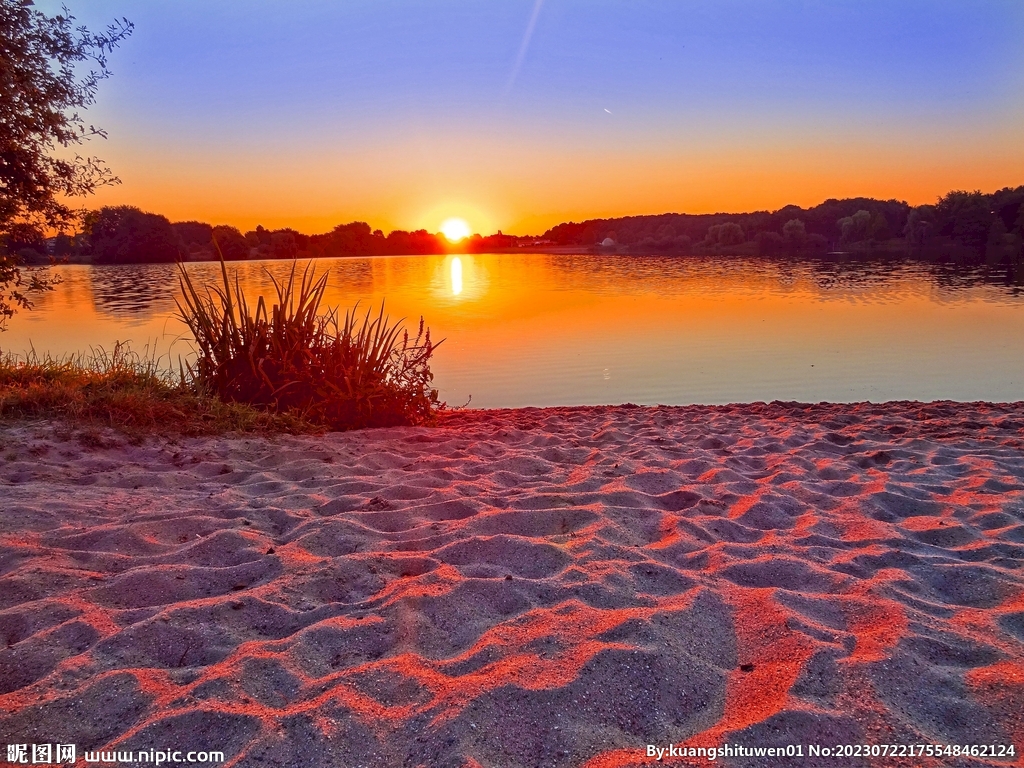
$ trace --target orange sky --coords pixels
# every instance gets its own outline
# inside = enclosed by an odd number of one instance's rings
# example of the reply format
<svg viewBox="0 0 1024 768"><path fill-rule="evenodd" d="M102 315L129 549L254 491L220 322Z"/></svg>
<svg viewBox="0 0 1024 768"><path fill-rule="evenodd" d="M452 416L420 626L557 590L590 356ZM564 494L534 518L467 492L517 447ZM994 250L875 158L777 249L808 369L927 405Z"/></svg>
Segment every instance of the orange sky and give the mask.
<svg viewBox="0 0 1024 768"><path fill-rule="evenodd" d="M902 199L914 204L929 203L953 188L992 190L1024 183L1024 142L1000 125L954 150L955 140L877 142L825 142L818 146L780 142L767 146L740 142L708 151L705 146L664 145L612 154L596 149L514 148L504 154L501 141L468 145L457 138L433 142L457 158L447 165L418 160L412 142L392 144L386 166L375 156L327 155L323 148L283 151L273 163L254 164L246 152L211 153L207 156L150 155L146 148L112 143L105 157L121 176L124 184L99 191L89 205L133 204L178 220L194 219L235 225L244 231L260 224L272 228L289 226L308 233L327 231L336 224L361 219L382 230L426 228L434 233L449 216L464 217L475 231L537 234L562 221L651 213L774 210L790 203L808 207L831 197L865 196Z"/></svg>
<svg viewBox="0 0 1024 768"><path fill-rule="evenodd" d="M967 4L864 1L857 4L774 6L737 0L719 4L526 2L473 7L457 3L312 4L278 9L225 0L213 14L190 3L140 5L121 0L95 0L76 14L94 29L123 14L135 21L136 33L111 55L112 78L103 82L89 118L108 130L110 139L87 147L106 160L124 182L86 201L90 207L127 203L180 220L196 219L246 229L289 226L313 234L356 219L382 229L438 229L444 219L459 215L480 233L538 234L561 221L664 212L744 212L860 195L926 204L952 189L992 190L1024 183L1024 5L993 0Z"/></svg>

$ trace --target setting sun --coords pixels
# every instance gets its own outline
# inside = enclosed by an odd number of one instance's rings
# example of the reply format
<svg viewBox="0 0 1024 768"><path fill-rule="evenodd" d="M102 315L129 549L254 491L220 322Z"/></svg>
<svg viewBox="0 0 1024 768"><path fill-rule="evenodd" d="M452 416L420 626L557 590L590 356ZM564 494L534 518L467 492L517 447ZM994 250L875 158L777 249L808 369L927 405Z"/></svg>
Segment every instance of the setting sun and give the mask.
<svg viewBox="0 0 1024 768"><path fill-rule="evenodd" d="M445 237L451 242L457 242L469 236L470 232L469 226L463 219L457 218L449 218L442 223L440 230Z"/></svg>
<svg viewBox="0 0 1024 768"><path fill-rule="evenodd" d="M1024 0L637 2L252 2L136 2L111 0L0 0L0 488L0 592L0 721L8 764L292 764L313 751L340 766L366 763L535 766L746 765L905 764L1024 768L1024 148ZM105 137L101 161L85 152L93 133Z"/></svg>

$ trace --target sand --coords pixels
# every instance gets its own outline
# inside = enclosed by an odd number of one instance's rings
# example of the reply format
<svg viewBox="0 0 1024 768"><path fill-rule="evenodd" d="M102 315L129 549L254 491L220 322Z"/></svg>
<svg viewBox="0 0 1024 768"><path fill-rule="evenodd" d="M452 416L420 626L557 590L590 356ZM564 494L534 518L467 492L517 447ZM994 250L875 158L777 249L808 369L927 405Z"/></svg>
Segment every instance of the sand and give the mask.
<svg viewBox="0 0 1024 768"><path fill-rule="evenodd" d="M150 439L134 445L113 433L66 434L50 423L0 428L0 737L9 744L74 743L80 766L88 750L220 750L231 766L626 766L655 764L647 749L799 746L805 757L722 756L718 765L1019 765L1024 733L1024 404L772 404L719 407L604 407L461 412L432 428L381 429L313 437ZM1018 757L809 758L810 747L845 745L1014 745ZM664 754L663 765L709 765L708 758Z"/></svg>

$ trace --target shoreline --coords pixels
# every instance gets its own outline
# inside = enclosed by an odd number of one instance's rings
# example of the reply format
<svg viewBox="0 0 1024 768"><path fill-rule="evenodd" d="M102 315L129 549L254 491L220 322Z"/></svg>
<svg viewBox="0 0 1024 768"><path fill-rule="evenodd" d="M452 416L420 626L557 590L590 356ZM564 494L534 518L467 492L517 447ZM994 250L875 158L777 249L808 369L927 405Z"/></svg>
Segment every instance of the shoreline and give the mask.
<svg viewBox="0 0 1024 768"><path fill-rule="evenodd" d="M134 445L114 432L62 433L49 421L1 426L0 492L5 498L0 551L0 725L11 743L74 743L84 750L171 748L225 751L227 765L631 766L656 764L646 745L775 747L790 744L1014 744L1016 758L962 757L958 765L1004 765L1019 761L1024 735L1024 403L758 403L716 406L610 406L473 410L444 414L435 427L392 428L309 436L149 437ZM715 762L731 766L815 764L786 758L723 756ZM892 765L941 765L952 758L888 758ZM666 764L708 764L708 759L673 757Z"/></svg>

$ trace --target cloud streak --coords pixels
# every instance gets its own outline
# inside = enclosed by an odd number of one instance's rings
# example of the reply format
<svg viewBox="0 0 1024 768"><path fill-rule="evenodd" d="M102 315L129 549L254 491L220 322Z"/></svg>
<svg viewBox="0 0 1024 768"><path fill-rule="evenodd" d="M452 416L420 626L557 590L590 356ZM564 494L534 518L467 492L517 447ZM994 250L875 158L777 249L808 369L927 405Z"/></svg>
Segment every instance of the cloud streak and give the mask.
<svg viewBox="0 0 1024 768"><path fill-rule="evenodd" d="M504 95L507 96L513 87L525 58L544 0L536 0L514 64L505 88Z"/></svg>

